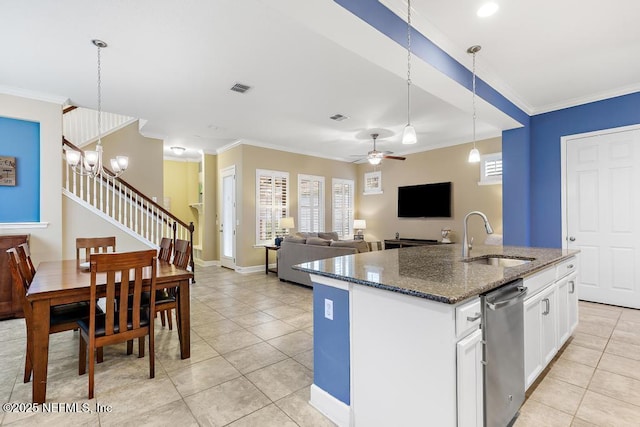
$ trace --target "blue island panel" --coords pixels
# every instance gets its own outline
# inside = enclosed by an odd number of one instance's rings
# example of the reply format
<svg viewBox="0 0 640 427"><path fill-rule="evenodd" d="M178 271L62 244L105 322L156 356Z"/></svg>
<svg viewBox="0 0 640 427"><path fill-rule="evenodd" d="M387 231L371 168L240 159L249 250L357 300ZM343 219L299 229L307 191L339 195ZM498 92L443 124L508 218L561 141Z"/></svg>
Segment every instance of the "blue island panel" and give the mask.
<svg viewBox="0 0 640 427"><path fill-rule="evenodd" d="M350 405L350 346L349 323L349 295L347 291L320 284L314 283L313 293L314 333L314 384L345 404ZM325 299L333 300L333 320L325 318Z"/></svg>

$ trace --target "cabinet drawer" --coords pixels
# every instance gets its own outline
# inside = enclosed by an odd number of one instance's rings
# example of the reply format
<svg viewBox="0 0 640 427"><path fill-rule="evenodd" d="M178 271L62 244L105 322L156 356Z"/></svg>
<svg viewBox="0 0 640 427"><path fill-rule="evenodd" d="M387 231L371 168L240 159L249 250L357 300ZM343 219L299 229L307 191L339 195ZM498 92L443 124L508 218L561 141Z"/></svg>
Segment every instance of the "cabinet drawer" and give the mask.
<svg viewBox="0 0 640 427"><path fill-rule="evenodd" d="M544 270L538 272L529 276L525 277L523 281L525 286L527 287L527 298L529 298L537 293L556 280L556 270L552 265Z"/></svg>
<svg viewBox="0 0 640 427"><path fill-rule="evenodd" d="M556 279L559 279L576 271L578 266L577 264L578 260L575 256L556 264Z"/></svg>
<svg viewBox="0 0 640 427"><path fill-rule="evenodd" d="M477 328L481 323L481 306L480 299L478 298L456 307L456 335L458 338Z"/></svg>

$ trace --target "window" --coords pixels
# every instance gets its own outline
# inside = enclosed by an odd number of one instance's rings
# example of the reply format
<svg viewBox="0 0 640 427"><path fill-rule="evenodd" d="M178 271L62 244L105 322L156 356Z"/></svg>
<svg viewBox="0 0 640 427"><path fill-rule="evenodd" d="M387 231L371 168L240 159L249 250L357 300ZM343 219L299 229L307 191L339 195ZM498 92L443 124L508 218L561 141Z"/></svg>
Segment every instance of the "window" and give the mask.
<svg viewBox="0 0 640 427"><path fill-rule="evenodd" d="M332 198L333 220L333 231L337 232L340 238L347 238L353 234L354 204L354 180L332 179Z"/></svg>
<svg viewBox="0 0 640 427"><path fill-rule="evenodd" d="M324 231L324 177L308 175L298 175L298 230L301 232L319 232Z"/></svg>
<svg viewBox="0 0 640 427"><path fill-rule="evenodd" d="M258 169L256 172L256 244L260 245L273 244L275 237L284 234L284 229L280 228L279 222L281 218L289 216L289 212L288 208L289 204L289 174L286 172L263 170Z"/></svg>
<svg viewBox="0 0 640 427"><path fill-rule="evenodd" d="M502 183L502 152L498 153L494 153L481 156L480 180L479 185L497 184Z"/></svg>

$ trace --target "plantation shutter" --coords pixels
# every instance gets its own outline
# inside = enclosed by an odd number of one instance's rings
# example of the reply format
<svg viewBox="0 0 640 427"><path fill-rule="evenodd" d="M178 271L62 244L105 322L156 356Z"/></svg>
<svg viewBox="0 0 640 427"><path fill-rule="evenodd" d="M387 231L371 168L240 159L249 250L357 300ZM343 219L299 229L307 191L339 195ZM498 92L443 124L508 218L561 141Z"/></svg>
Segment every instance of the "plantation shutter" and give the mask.
<svg viewBox="0 0 640 427"><path fill-rule="evenodd" d="M256 244L260 245L273 244L276 237L284 234L284 230L281 228L279 223L280 219L288 216L288 208L289 174L286 172L263 170L258 169L256 172Z"/></svg>
<svg viewBox="0 0 640 427"><path fill-rule="evenodd" d="M333 219L333 231L337 232L340 238L347 238L353 234L354 202L354 180L332 179L332 197Z"/></svg>
<svg viewBox="0 0 640 427"><path fill-rule="evenodd" d="M308 175L298 175L298 230L302 232L319 232L324 231L324 177Z"/></svg>

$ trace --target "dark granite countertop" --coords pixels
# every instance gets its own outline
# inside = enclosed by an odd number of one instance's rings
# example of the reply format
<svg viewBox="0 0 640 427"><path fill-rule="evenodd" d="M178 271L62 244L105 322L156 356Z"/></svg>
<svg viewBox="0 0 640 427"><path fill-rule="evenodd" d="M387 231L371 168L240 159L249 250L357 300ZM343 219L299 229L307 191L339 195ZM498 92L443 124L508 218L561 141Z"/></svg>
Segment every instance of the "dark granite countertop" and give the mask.
<svg viewBox="0 0 640 427"><path fill-rule="evenodd" d="M524 277L557 263L579 252L574 250L504 246L473 246L469 259L490 255L500 255L506 257L525 257L535 259L528 263L512 267L504 267L463 262L461 254L462 249L460 244L445 245L421 246L363 253L304 263L293 267L295 269L326 277L362 285L369 286L450 304L454 304L486 292L516 279Z"/></svg>

